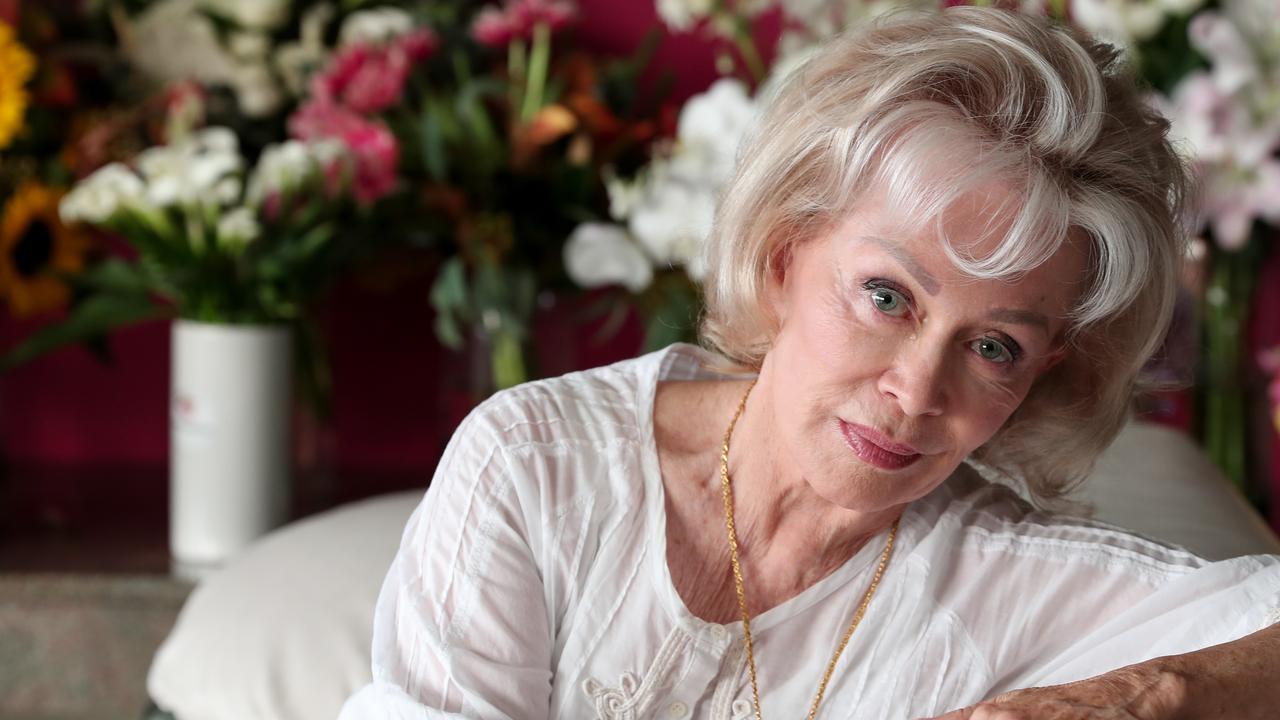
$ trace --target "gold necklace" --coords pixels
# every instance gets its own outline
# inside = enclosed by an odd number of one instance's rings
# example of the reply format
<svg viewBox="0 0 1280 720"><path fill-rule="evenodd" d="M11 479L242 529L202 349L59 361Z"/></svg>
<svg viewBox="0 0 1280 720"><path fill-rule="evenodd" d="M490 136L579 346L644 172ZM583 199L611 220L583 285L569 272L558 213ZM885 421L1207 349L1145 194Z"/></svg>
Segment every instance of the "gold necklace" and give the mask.
<svg viewBox="0 0 1280 720"><path fill-rule="evenodd" d="M728 457L732 432L744 409L749 395L755 384L754 379L743 395L735 413L724 435L720 463L720 470L728 539L731 552L731 561L737 595L742 617L744 638L748 662L756 720L762 720L753 650L753 642L750 630L750 618L746 605L744 588L740 568L732 496L728 471ZM808 720L813 720L835 667L852 634L860 623L877 588L890 558L898 530L899 520L895 519L875 573L854 616L825 672L808 715Z"/></svg>

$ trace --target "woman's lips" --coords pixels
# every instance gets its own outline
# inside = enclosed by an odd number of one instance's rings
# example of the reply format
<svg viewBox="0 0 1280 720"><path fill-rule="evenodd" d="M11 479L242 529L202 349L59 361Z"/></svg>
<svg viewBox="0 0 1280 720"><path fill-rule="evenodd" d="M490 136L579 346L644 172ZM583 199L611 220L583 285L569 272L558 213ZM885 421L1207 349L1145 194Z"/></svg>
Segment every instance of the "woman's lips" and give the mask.
<svg viewBox="0 0 1280 720"><path fill-rule="evenodd" d="M921 457L920 453L910 446L894 442L868 427L849 423L839 419L840 428L847 444L862 461L877 467L890 470L901 469L913 463Z"/></svg>

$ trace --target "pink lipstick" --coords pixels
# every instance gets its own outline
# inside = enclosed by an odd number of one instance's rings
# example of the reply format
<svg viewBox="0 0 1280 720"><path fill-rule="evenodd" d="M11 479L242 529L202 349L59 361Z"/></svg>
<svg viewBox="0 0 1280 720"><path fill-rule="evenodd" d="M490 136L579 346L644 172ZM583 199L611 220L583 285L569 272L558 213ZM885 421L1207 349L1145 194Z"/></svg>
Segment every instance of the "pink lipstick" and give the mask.
<svg viewBox="0 0 1280 720"><path fill-rule="evenodd" d="M846 443L862 461L879 468L889 470L896 470L909 466L922 456L913 446L892 441L869 427L848 423L842 420L837 420Z"/></svg>

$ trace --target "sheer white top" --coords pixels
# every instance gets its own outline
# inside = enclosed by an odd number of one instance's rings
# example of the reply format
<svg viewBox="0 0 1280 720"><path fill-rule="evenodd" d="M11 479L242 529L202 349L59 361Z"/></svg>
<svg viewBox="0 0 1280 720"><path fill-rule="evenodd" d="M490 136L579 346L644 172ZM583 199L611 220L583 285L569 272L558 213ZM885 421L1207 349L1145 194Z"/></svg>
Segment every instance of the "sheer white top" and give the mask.
<svg viewBox="0 0 1280 720"><path fill-rule="evenodd" d="M693 346L677 345L633 360L522 386L498 394L473 411L456 432L420 505L409 520L376 607L372 656L373 682L346 701L340 720L399 718L627 719L687 717L738 720L752 716L740 622L718 626L691 615L673 585L666 560L664 493L654 441L653 404L658 380L711 377ZM927 718L1010 689L1076 680L1135 662L1232 640L1280 619L1280 561L1273 555L1214 562L1100 523L1034 511L1011 490L985 481L964 465L947 482L905 511L893 557L870 608L831 677L819 718ZM751 619L763 715L772 719L805 715L825 669L874 571L884 540L882 535L806 591Z"/></svg>

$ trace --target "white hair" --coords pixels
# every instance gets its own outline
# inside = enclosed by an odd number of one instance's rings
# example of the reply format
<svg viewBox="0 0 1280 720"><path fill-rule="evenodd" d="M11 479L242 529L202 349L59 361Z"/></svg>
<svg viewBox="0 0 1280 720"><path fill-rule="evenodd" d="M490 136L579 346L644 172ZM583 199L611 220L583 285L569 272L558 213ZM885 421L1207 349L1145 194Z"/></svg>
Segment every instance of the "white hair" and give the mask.
<svg viewBox="0 0 1280 720"><path fill-rule="evenodd" d="M1058 497L1085 474L1125 421L1141 367L1162 341L1174 303L1179 265L1187 236L1182 210L1191 189L1187 171L1167 140L1168 123L1149 107L1116 49L1046 20L992 8L958 7L935 13L890 15L833 40L781 83L741 147L735 175L723 192L708 247L702 340L734 363L758 368L778 329L763 300L772 264L784 261L787 249L834 227L872 187L883 191L893 215L915 224L934 222L950 261L975 278L1016 278L1046 261L1070 238L1083 240L1089 251L1089 274L1070 319L1068 358L1040 379L1008 422L975 456L979 460L1021 478L1042 501ZM993 252L973 253L981 238L948 238L942 231L942 214L965 195L994 181L1012 189L992 218L1013 218L1010 224L993 223L987 234L1003 231Z"/></svg>

